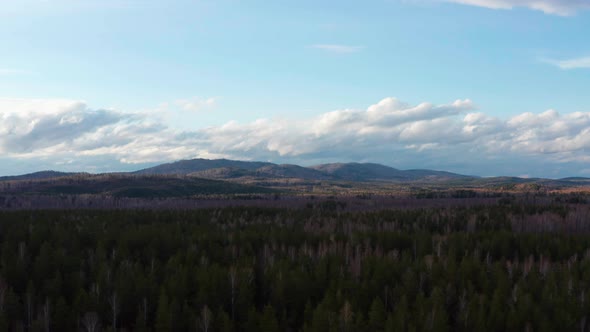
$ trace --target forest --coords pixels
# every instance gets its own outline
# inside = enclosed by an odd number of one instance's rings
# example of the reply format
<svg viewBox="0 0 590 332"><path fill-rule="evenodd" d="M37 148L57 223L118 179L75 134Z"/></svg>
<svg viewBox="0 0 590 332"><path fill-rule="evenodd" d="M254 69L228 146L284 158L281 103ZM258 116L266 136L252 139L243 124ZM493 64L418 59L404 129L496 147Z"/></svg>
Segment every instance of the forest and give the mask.
<svg viewBox="0 0 590 332"><path fill-rule="evenodd" d="M299 208L233 207L199 209L41 210L0 211L0 331L313 331L588 331L590 306L590 206L554 199L550 202L510 201L496 204L348 211L337 201Z"/></svg>

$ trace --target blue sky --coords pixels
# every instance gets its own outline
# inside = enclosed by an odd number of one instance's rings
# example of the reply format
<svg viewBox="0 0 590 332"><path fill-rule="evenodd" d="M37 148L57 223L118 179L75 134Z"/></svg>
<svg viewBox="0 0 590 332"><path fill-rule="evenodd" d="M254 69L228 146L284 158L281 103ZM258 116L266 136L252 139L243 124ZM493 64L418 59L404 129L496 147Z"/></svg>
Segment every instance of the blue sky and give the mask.
<svg viewBox="0 0 590 332"><path fill-rule="evenodd" d="M586 0L409 0L353 1L99 0L7 0L0 3L0 174L14 174L44 169L99 171L134 170L150 164L194 157L251 159L310 164L335 161L371 161L401 168L433 168L480 175L565 176L590 175L590 89L590 6Z"/></svg>

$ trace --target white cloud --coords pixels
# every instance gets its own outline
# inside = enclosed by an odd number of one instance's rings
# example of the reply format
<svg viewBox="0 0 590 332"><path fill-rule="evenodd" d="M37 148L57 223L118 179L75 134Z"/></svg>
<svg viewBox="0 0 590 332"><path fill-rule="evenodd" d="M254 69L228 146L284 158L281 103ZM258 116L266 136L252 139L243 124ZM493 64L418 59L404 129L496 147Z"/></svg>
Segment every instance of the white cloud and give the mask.
<svg viewBox="0 0 590 332"><path fill-rule="evenodd" d="M590 2L587 0L443 0L443 1L468 5L484 7L494 9L512 9L516 7L522 7L540 11L549 14L565 16L573 15L578 11L590 9Z"/></svg>
<svg viewBox="0 0 590 332"><path fill-rule="evenodd" d="M550 173L552 168L569 170L559 165L571 164L568 175L579 174L580 166L588 162L587 152L590 148L590 112L561 114L554 110L537 113L523 113L507 119L500 119L475 110L475 104L467 99L440 105L425 103L410 105L393 98L386 98L365 109L347 109L328 112L306 119L261 119L248 123L230 122L220 126L182 131L164 124L151 113L126 113L114 110L91 109L83 102L67 100L40 100L0 99L0 154L4 160L28 160L34 164L43 164L42 169L62 166L75 167L82 160L100 160L101 166L166 162L186 158L228 158L303 163L331 161L374 161L405 168L433 168L486 174L502 172L508 174L530 174L538 177L540 172Z"/></svg>
<svg viewBox="0 0 590 332"><path fill-rule="evenodd" d="M360 46L341 45L339 44L314 44L316 45L311 45L311 47L317 49L329 52L343 54L351 53L355 53L360 51L364 49L364 47Z"/></svg>
<svg viewBox="0 0 590 332"><path fill-rule="evenodd" d="M174 104L181 109L185 111L194 112L198 112L209 109L213 108L216 104L217 98L212 97L208 98L203 98L195 97L188 99L180 99L175 101Z"/></svg>
<svg viewBox="0 0 590 332"><path fill-rule="evenodd" d="M590 69L590 57L581 57L579 58L568 59L562 60L543 60L543 61L556 66L560 68L565 70L578 69Z"/></svg>
<svg viewBox="0 0 590 332"><path fill-rule="evenodd" d="M0 99L0 153L17 155L22 154L33 154L47 149L51 152L57 152L61 149L72 150L81 138L99 134L107 128L115 129L130 122L139 120L133 115L110 110L89 110L83 102L66 100L38 100ZM108 140L96 141L97 144L105 144Z"/></svg>

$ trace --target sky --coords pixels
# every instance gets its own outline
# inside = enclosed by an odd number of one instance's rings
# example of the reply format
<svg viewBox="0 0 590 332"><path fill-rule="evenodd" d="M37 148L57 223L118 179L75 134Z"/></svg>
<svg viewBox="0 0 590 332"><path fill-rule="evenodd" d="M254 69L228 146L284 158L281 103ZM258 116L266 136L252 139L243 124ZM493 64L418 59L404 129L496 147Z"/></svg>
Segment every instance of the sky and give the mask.
<svg viewBox="0 0 590 332"><path fill-rule="evenodd" d="M482 176L562 177L590 175L590 0L291 0L0 0L0 175L12 175L43 170L102 172L135 170L160 163L193 158L223 158L309 165L330 162L376 162L402 169L428 168Z"/></svg>

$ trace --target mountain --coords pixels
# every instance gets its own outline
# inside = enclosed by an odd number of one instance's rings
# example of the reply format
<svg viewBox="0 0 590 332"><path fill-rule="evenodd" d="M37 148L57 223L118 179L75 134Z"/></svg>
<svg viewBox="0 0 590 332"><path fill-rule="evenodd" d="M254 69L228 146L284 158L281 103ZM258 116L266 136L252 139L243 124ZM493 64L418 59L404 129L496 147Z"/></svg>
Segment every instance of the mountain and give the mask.
<svg viewBox="0 0 590 332"><path fill-rule="evenodd" d="M197 195L229 194L251 194L272 193L276 191L270 189L224 181L187 177L120 174L85 175L74 177L65 177L27 181L14 186L6 187L0 190L0 194L53 195L100 195L116 197L153 198L180 197L185 197Z"/></svg>
<svg viewBox="0 0 590 332"><path fill-rule="evenodd" d="M569 178L564 178L560 179L560 181L577 182L588 183L590 182L590 178L584 177L567 177Z"/></svg>
<svg viewBox="0 0 590 332"><path fill-rule="evenodd" d="M254 169L247 169L235 167L226 167L207 169L189 173L187 175L195 177L218 179L233 179L249 177L254 178L295 178L309 180L335 180L336 178L330 175L317 170L296 165L284 164L280 165L270 164Z"/></svg>
<svg viewBox="0 0 590 332"><path fill-rule="evenodd" d="M42 171L38 172L15 176L8 176L0 177L0 181L23 180L33 180L46 179L63 177L70 176L78 174L84 174L82 173L71 173L52 171Z"/></svg>
<svg viewBox="0 0 590 332"><path fill-rule="evenodd" d="M231 160L225 159L193 159L167 163L129 173L117 173L117 174L140 175L183 175L198 178L225 180L248 180L299 179L309 181L336 181L369 182L379 181L386 182L433 181L473 180L478 178L447 172L422 169L402 170L375 163L330 163L306 167L290 164L276 164L268 162ZM83 175L87 173L68 173L52 171L43 171L24 175L0 177L0 181L17 180L34 180L56 178L77 175ZM568 178L560 181L575 183L586 182L581 178ZM496 182L504 182L501 177Z"/></svg>
<svg viewBox="0 0 590 332"><path fill-rule="evenodd" d="M262 193L277 190L297 191L322 190L333 191L358 186L358 188L379 187L386 190L392 186L434 186L438 188L494 188L507 189L564 188L581 187L590 185L590 178L574 177L554 180L548 179L509 177L494 177L486 178L462 175L449 172L424 169L402 170L375 163L333 163L304 167L298 165L251 161L194 159L163 164L129 173L89 174L46 171L16 176L0 177L0 193L65 194L98 194L110 196L143 197L174 197L207 194L244 193Z"/></svg>
<svg viewBox="0 0 590 332"><path fill-rule="evenodd" d="M340 179L351 181L407 181L430 180L446 180L462 178L471 178L471 177L443 171L423 170L401 170L379 164L371 163L332 163L312 166L312 168Z"/></svg>
<svg viewBox="0 0 590 332"><path fill-rule="evenodd" d="M411 170L402 171L408 176L412 179L433 180L446 180L467 179L476 179L479 177L473 176L463 175L450 172L442 171L431 170L421 169L415 169Z"/></svg>
<svg viewBox="0 0 590 332"><path fill-rule="evenodd" d="M310 167L304 167L297 165L285 164L279 165L266 162L253 162L222 159L213 160L201 159L193 159L164 164L134 172L134 174L147 175L187 175L197 177L216 179L262 178L269 179L292 178L307 180L325 180L358 181L362 182L371 181L415 181L419 180L434 181L469 178L471 177L448 172L428 170L399 170L391 167L373 163L339 163L323 164Z"/></svg>
<svg viewBox="0 0 590 332"><path fill-rule="evenodd" d="M370 163L333 163L329 164L324 164L313 166L311 168L343 180L354 181L386 180L405 180L409 178L403 173L405 172L394 168L378 164Z"/></svg>
<svg viewBox="0 0 590 332"><path fill-rule="evenodd" d="M207 169L189 173L186 175L193 177L207 178L216 179L232 179L246 177L255 175L255 171L234 167L223 167L217 168Z"/></svg>
<svg viewBox="0 0 590 332"><path fill-rule="evenodd" d="M256 176L260 177L279 178L297 178L309 180L334 180L335 178L329 174L310 168L308 168L296 165L286 164L281 165L268 165L260 168L256 170Z"/></svg>
<svg viewBox="0 0 590 332"><path fill-rule="evenodd" d="M168 174L185 175L201 171L220 168L229 168L249 170L255 170L264 166L271 165L275 165L267 162L255 162L241 161L222 159L208 160L210 159L193 159L191 160L183 160L164 164L149 168L144 169L134 172L134 174L149 175L161 175Z"/></svg>

